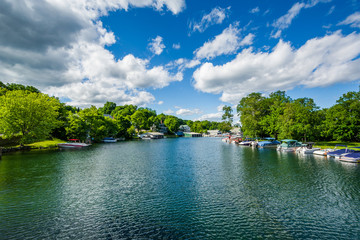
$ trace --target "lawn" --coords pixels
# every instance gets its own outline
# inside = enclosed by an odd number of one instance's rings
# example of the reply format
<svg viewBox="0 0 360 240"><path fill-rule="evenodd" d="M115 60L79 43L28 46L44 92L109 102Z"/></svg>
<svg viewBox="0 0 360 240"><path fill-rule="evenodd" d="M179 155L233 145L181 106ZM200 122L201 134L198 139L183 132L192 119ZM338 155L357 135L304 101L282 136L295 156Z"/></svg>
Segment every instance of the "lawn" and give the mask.
<svg viewBox="0 0 360 240"><path fill-rule="evenodd" d="M333 141L330 141L326 142L317 142L315 143L315 147L321 147L323 149L329 148L333 148L337 145L344 145L348 147L360 147L360 143L358 142L349 142ZM345 148L346 147L340 146L336 148L339 149Z"/></svg>
<svg viewBox="0 0 360 240"><path fill-rule="evenodd" d="M57 146L57 144L62 143L66 142L65 141L58 139L54 138L53 140L49 140L37 142L30 144L25 144L25 146L28 146L32 148L33 149L50 148L58 147Z"/></svg>

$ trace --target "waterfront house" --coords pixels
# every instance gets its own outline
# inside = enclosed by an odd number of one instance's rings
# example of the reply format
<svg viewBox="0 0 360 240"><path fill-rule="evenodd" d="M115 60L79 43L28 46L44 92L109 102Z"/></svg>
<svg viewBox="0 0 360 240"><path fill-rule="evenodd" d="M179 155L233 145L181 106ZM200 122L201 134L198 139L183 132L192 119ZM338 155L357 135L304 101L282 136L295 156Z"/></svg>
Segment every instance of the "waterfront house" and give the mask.
<svg viewBox="0 0 360 240"><path fill-rule="evenodd" d="M200 133L188 132L184 132L184 136L187 137L202 137L202 134Z"/></svg>
<svg viewBox="0 0 360 240"><path fill-rule="evenodd" d="M189 126L187 125L180 125L179 130L179 131L186 132L191 132L191 130Z"/></svg>
<svg viewBox="0 0 360 240"><path fill-rule="evenodd" d="M217 130L207 130L207 133L204 135L211 137L221 136L221 131Z"/></svg>

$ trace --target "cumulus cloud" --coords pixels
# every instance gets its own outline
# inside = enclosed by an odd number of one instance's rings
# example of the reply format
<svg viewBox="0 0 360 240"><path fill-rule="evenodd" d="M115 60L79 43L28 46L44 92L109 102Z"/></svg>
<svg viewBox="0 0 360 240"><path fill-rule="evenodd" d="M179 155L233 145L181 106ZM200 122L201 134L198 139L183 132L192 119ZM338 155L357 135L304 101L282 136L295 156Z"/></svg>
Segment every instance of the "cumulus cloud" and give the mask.
<svg viewBox="0 0 360 240"><path fill-rule="evenodd" d="M338 24L339 25L350 25L352 27L356 28L360 28L360 12L355 12L355 13L349 16L343 21Z"/></svg>
<svg viewBox="0 0 360 240"><path fill-rule="evenodd" d="M225 17L226 19L230 13L230 7L226 8L216 7L209 13L204 15L201 20L202 21L196 22L194 21L190 23L190 26L191 32L197 32L195 31L201 32L199 33L204 32L207 28L211 26L211 25L220 24L224 21Z"/></svg>
<svg viewBox="0 0 360 240"><path fill-rule="evenodd" d="M222 65L214 65L208 62L201 65L193 74L195 88L204 92L218 94L222 94L220 99L224 102L228 102L236 104L241 98L252 92L269 92L279 90L288 90L297 86L314 87L326 86L340 82L348 82L358 80L360 75L360 34L355 33L345 36L339 31L330 35L309 40L299 49L295 49L287 42L280 41L270 52L256 52L251 48L245 49L237 55L235 59Z"/></svg>
<svg viewBox="0 0 360 240"><path fill-rule="evenodd" d="M197 114L201 114L203 112L199 109L192 109L194 110L180 108L180 109L176 111L176 115L189 116Z"/></svg>
<svg viewBox="0 0 360 240"><path fill-rule="evenodd" d="M253 13L258 13L260 11L259 7L256 7L252 9L248 12L255 14Z"/></svg>
<svg viewBox="0 0 360 240"><path fill-rule="evenodd" d="M250 34L243 39L240 38L240 29L238 28L238 24L232 25L230 24L228 28L224 29L222 33L218 35L212 40L205 43L201 47L194 51L197 59L211 59L218 56L223 55L234 54L238 50L240 46L251 45L254 37L254 35Z"/></svg>
<svg viewBox="0 0 360 240"><path fill-rule="evenodd" d="M179 13L185 6L184 0L130 0L118 1L110 0L96 1L78 0L48 1L44 0L32 1L21 0L15 1L5 0L0 2L0 77L3 82L10 81L23 84L36 86L44 92L69 99L75 104L82 106L93 104L98 105L108 100L115 101L120 104L125 103L131 103L141 105L145 102L150 102L155 99L151 94L139 89L150 88L159 88L167 86L170 82L182 80L182 73L171 73L162 66L150 67L148 60L138 58L130 54L121 59L117 60L112 53L104 48L115 43L116 39L113 32L104 28L99 18L109 12L120 9L127 10L132 7L152 7L160 12L167 8L174 14Z"/></svg>
<svg viewBox="0 0 360 240"><path fill-rule="evenodd" d="M169 109L162 112L167 115L171 115L175 112L173 110Z"/></svg>
<svg viewBox="0 0 360 240"><path fill-rule="evenodd" d="M329 2L332 0L311 0L306 3L302 2L298 2L293 5L288 11L287 13L276 20L272 25L275 29L272 33L272 37L275 38L279 38L281 35L283 30L288 28L291 24L294 18L297 17L302 9L311 8L322 2Z"/></svg>
<svg viewBox="0 0 360 240"><path fill-rule="evenodd" d="M175 44L175 42L172 47L177 50L181 48L181 47L180 43Z"/></svg>
<svg viewBox="0 0 360 240"><path fill-rule="evenodd" d="M165 101L160 101L159 100L158 105L162 105L164 102Z"/></svg>
<svg viewBox="0 0 360 240"><path fill-rule="evenodd" d="M220 122L222 119L222 112L216 112L218 113L213 113L205 114L199 117L200 118L193 119L196 121L202 121L206 120L211 121L215 121Z"/></svg>
<svg viewBox="0 0 360 240"><path fill-rule="evenodd" d="M157 38L152 39L150 43L149 42L149 47L150 51L157 55L159 55L164 51L162 50L166 47L165 46L162 41L163 41L163 38L160 36L155 37Z"/></svg>

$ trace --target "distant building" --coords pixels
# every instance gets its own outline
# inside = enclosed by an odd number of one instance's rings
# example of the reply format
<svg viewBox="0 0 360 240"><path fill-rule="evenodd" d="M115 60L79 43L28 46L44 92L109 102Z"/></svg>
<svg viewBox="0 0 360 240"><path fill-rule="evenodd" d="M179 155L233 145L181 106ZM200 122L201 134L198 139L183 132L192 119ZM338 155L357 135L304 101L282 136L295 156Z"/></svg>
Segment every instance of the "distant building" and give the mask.
<svg viewBox="0 0 360 240"><path fill-rule="evenodd" d="M189 126L187 125L180 125L179 130L179 131L186 132L191 132L191 130Z"/></svg>
<svg viewBox="0 0 360 240"><path fill-rule="evenodd" d="M219 135L221 135L221 131L217 130L207 130L207 133L204 135L207 135L211 137L215 137Z"/></svg>
<svg viewBox="0 0 360 240"><path fill-rule="evenodd" d="M143 134L142 135L141 133L140 138L145 139L160 139L164 138L164 134L163 133L155 132L148 132Z"/></svg>
<svg viewBox="0 0 360 240"><path fill-rule="evenodd" d="M231 135L237 135L242 137L243 135L243 133L242 133L240 128L235 128L231 129L231 133L230 131Z"/></svg>
<svg viewBox="0 0 360 240"><path fill-rule="evenodd" d="M200 133L188 132L184 132L184 136L187 137L202 137L202 134Z"/></svg>
<svg viewBox="0 0 360 240"><path fill-rule="evenodd" d="M166 124L161 123L161 124L158 125L160 126L156 126L154 123L153 126L149 129L154 132L159 132L165 134L169 133L168 132L168 128L164 125Z"/></svg>

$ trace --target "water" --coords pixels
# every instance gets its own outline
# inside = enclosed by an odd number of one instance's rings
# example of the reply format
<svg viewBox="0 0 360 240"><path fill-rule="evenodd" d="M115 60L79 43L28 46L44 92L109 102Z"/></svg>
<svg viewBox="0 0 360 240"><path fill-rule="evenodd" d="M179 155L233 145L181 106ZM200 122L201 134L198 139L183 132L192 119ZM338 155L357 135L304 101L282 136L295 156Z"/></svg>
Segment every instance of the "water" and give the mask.
<svg viewBox="0 0 360 240"><path fill-rule="evenodd" d="M0 162L0 239L210 239L360 239L360 166L355 164L345 164L335 160L311 156L298 156L292 153L281 154L274 150L260 150L226 144L215 138L182 138L157 140L121 142L113 144L100 144L83 150L51 151L37 151L5 155Z"/></svg>

